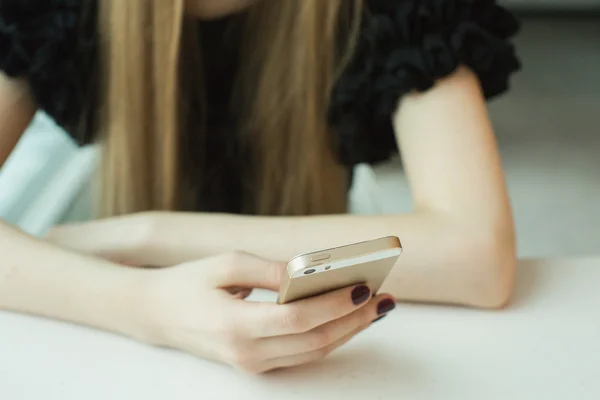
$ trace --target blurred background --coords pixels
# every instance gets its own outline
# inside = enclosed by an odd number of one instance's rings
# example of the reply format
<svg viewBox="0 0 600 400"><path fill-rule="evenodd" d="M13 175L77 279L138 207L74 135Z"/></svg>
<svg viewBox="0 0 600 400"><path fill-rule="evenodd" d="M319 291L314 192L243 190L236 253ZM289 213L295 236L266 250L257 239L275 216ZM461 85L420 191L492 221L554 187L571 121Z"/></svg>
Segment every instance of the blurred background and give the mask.
<svg viewBox="0 0 600 400"><path fill-rule="evenodd" d="M517 224L520 257L567 257L600 254L600 0L501 0L521 16L524 28L516 42L525 69L514 78L511 93L490 103L490 110L500 145ZM90 218L90 200L89 181L98 160L96 148L79 148L43 114L39 114L11 157L0 171L0 216L32 234L41 235L54 224ZM357 182L351 194L352 210L357 213L385 213L408 212L411 208L407 182L400 171L398 161L375 167L360 166L357 171Z"/></svg>

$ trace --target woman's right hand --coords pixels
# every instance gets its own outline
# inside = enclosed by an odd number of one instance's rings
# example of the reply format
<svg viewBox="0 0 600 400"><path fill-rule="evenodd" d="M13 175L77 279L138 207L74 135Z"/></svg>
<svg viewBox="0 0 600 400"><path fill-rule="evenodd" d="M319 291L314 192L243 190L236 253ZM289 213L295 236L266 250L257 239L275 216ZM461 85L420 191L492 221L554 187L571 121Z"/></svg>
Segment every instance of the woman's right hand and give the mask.
<svg viewBox="0 0 600 400"><path fill-rule="evenodd" d="M244 300L253 288L260 288L278 291L285 268L284 264L272 262L247 254L234 254L206 259L177 266L148 272L148 278L144 283L144 309L149 323L147 327L149 341L154 344L177 349L205 358L228 364L246 372L259 373L309 363L323 358L366 328L376 319L393 308L395 301L391 295L381 295L373 296L368 287L361 285L343 289L312 298L284 305Z"/></svg>

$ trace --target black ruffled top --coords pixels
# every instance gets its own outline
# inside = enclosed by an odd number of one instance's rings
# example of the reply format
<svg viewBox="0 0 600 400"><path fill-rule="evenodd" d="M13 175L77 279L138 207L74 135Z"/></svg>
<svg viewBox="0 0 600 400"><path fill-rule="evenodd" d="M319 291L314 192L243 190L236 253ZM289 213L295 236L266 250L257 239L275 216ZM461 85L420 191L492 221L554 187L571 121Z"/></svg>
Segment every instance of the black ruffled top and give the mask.
<svg viewBox="0 0 600 400"><path fill-rule="evenodd" d="M357 48L353 58L335 85L328 114L335 135L339 135L339 158L350 167L362 162L375 163L386 160L397 151L391 116L402 96L413 91L425 91L432 87L435 81L450 74L461 64L469 66L477 75L487 98L492 98L507 90L510 76L520 68L510 38L517 33L519 25L514 16L491 0L368 0ZM0 0L0 69L9 76L26 78L39 107L52 117L81 143L90 143L97 98L97 62L96 0ZM227 118L222 111L215 114L219 119ZM212 68L221 71L235 71L231 68ZM82 115L87 117L81 126ZM209 81L231 81L226 79Z"/></svg>

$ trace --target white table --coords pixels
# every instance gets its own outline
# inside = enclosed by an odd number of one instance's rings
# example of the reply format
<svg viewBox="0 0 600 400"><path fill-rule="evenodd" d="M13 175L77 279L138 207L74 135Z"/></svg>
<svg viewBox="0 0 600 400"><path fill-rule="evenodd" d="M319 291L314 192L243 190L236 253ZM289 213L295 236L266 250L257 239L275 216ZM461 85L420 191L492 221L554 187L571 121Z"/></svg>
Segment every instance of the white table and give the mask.
<svg viewBox="0 0 600 400"><path fill-rule="evenodd" d="M507 400L600 399L600 259L556 261L527 261L520 264L518 290L513 306L508 310L498 313L429 306L404 305L323 363L259 378L242 376L229 369L172 351L150 348L122 338L70 325L21 316L0 313L0 400L36 399L51 400L140 399L144 400L165 399L262 399L319 399L370 400L382 399Z"/></svg>

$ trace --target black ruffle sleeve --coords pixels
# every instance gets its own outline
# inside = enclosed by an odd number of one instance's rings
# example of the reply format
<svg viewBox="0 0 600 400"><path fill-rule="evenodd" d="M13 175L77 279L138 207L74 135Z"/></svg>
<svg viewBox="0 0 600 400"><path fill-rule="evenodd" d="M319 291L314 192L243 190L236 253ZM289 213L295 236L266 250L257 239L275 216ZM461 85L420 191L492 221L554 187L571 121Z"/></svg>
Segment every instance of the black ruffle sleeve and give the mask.
<svg viewBox="0 0 600 400"><path fill-rule="evenodd" d="M386 160L398 151L391 119L400 98L411 91L425 91L431 88L438 79L450 75L461 65L469 66L478 76L485 96L489 99L507 90L510 75L521 67L509 39L519 31L519 24L516 18L493 0L367 0L368 9L365 13L360 39L354 56L334 88L328 115L337 135L342 162L351 165L365 162L374 163Z"/></svg>
<svg viewBox="0 0 600 400"><path fill-rule="evenodd" d="M58 124L68 129L79 130L81 123L92 123L91 118L84 122L80 120L84 110L95 107L91 102L96 92L95 84L97 35L96 34L96 7L95 0L1 0L0 5L0 69L9 76L25 78L28 82L33 96L39 108L45 111L56 120Z"/></svg>

